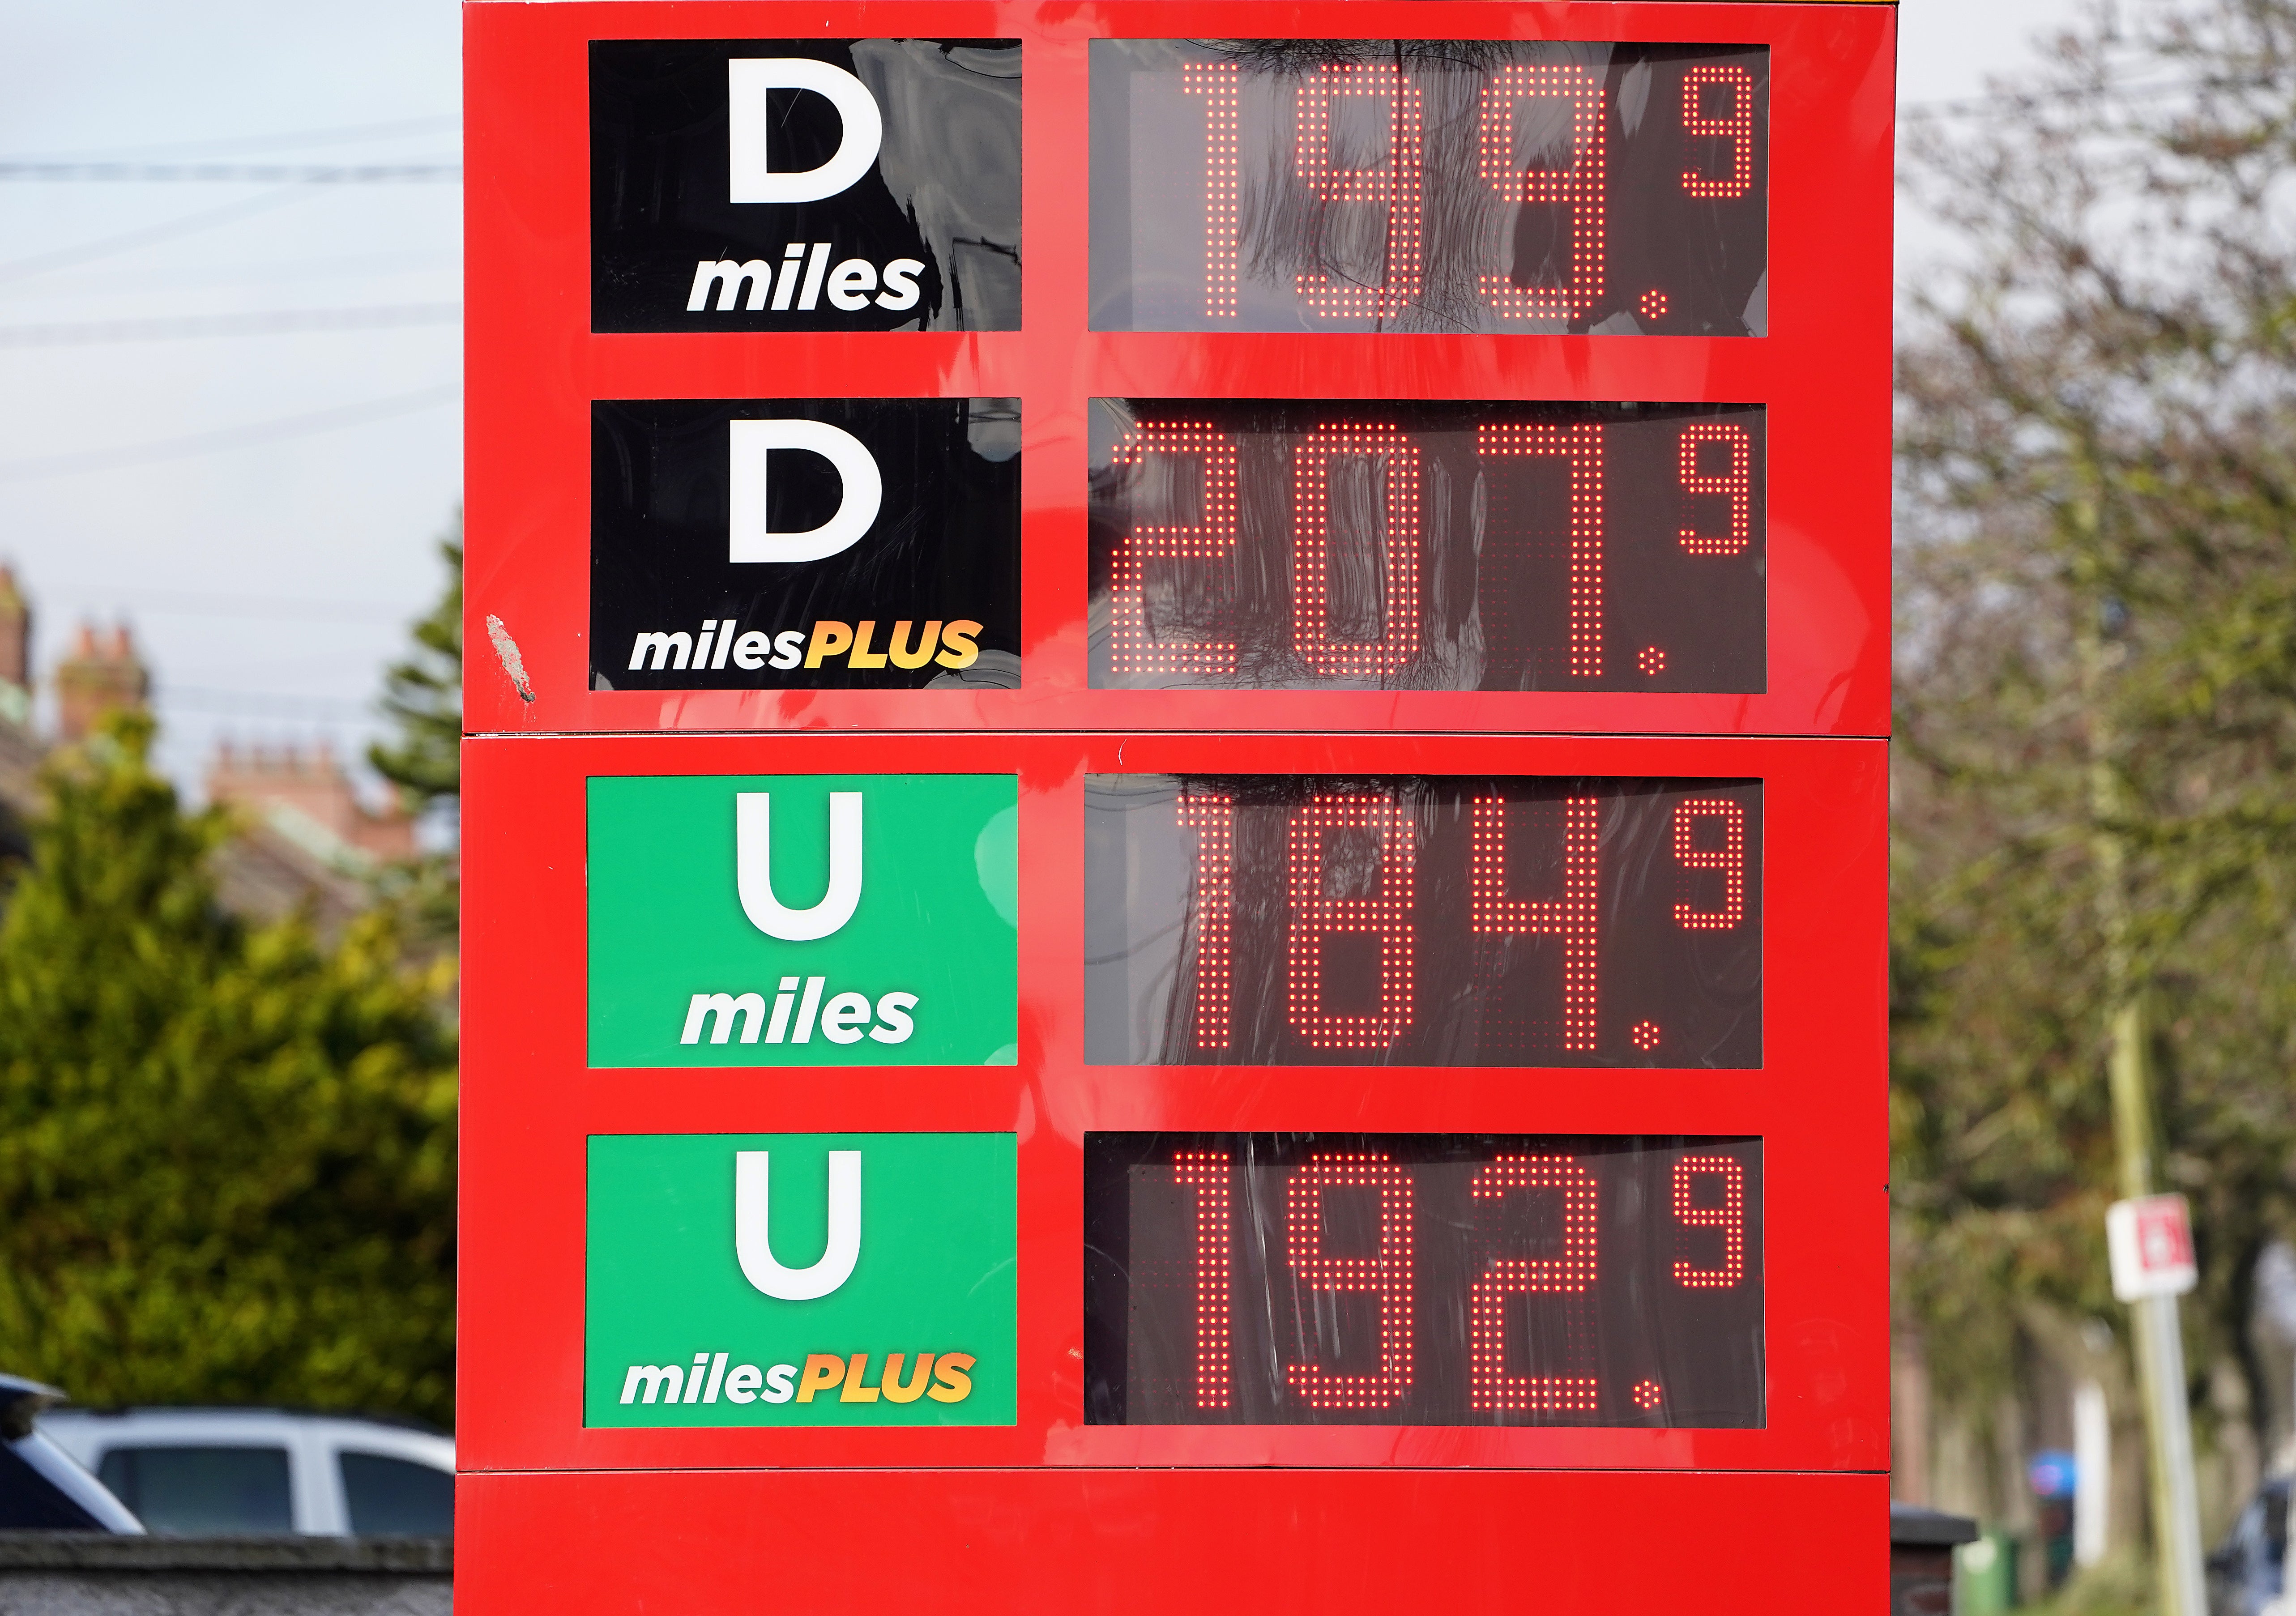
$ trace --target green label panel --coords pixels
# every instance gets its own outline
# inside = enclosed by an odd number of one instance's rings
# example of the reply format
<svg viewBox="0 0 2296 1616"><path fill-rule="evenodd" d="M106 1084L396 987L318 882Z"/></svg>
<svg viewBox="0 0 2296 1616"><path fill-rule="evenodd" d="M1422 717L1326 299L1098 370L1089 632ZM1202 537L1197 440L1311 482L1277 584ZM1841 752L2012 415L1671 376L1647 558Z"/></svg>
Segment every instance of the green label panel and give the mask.
<svg viewBox="0 0 2296 1616"><path fill-rule="evenodd" d="M593 1136L588 1143L584 1424L590 1426L1013 1425L1016 1419L1017 1136L1010 1134L852 1134L849 1135Z"/></svg>
<svg viewBox="0 0 2296 1616"><path fill-rule="evenodd" d="M595 1067L1011 1064L1017 1059L1017 777L1010 775L596 777L588 781L589 1061Z"/></svg>

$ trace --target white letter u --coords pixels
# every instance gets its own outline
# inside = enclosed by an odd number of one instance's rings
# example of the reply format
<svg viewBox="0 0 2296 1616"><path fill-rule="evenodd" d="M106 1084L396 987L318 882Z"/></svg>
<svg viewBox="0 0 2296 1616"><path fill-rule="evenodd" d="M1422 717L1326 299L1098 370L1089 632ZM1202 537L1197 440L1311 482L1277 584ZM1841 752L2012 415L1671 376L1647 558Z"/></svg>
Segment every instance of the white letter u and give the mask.
<svg viewBox="0 0 2296 1616"><path fill-rule="evenodd" d="M740 1151L736 1153L735 1243L738 1260L746 1280L761 1293L783 1300L812 1300L832 1293L848 1279L856 1265L859 1250L861 1153L857 1151L828 1152L827 1236L823 1256L808 1268L793 1269L782 1266L772 1254L768 1229L768 1152Z"/></svg>
<svg viewBox="0 0 2296 1616"><path fill-rule="evenodd" d="M829 792L829 874L826 891L819 902L807 909L790 909L778 900L773 890L770 855L770 792L737 792L737 889L742 906L750 923L767 935L786 941L816 940L836 932L852 918L863 887L863 797L859 792Z"/></svg>

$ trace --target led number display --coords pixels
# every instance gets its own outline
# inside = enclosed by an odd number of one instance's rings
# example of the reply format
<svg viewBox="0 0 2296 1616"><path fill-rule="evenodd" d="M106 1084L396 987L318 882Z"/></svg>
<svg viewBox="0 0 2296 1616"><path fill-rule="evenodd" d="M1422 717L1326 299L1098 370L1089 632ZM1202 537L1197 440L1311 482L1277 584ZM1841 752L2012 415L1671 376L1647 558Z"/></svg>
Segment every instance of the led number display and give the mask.
<svg viewBox="0 0 2296 1616"><path fill-rule="evenodd" d="M1759 335L1766 332L1769 52L1758 46L1542 42L1304 39L1241 41L1094 40L1092 46L1092 324L1098 330L1511 332Z"/></svg>
<svg viewBox="0 0 2296 1616"><path fill-rule="evenodd" d="M1094 686L1762 692L1766 677L1766 414L1760 406L1099 399L1091 412L1091 682Z"/></svg>
<svg viewBox="0 0 2296 1616"><path fill-rule="evenodd" d="M1088 1134L1086 1138L1086 1418L1098 1423L1759 1426L1764 1421L1760 1140L1752 1138L1264 1134Z"/></svg>
<svg viewBox="0 0 2296 1616"><path fill-rule="evenodd" d="M1761 1062L1760 783L1525 778L1096 775L1086 777L1086 1046L1096 1064L1193 1064L1756 1067Z"/></svg>

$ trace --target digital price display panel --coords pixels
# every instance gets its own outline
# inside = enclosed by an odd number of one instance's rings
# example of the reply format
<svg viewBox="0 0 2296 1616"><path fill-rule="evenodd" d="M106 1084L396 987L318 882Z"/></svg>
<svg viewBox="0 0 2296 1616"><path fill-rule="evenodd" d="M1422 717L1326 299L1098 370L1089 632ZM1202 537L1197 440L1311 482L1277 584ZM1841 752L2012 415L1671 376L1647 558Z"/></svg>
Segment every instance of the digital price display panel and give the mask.
<svg viewBox="0 0 2296 1616"><path fill-rule="evenodd" d="M1761 336L1767 332L1770 55L1765 46L1456 40L1093 40L1091 46L1091 322L1095 330L1595 332Z"/></svg>
<svg viewBox="0 0 2296 1616"><path fill-rule="evenodd" d="M1751 1138L1526 1136L1088 1133L1086 1137L1086 1420L1101 1424L1348 1424L1759 1427L1764 1422L1761 1140Z"/></svg>
<svg viewBox="0 0 2296 1616"><path fill-rule="evenodd" d="M1085 1058L1093 1064L1758 1067L1762 1060L1761 783L1749 780L1597 780L1516 777L1092 775L1085 788Z"/></svg>
<svg viewBox="0 0 2296 1616"><path fill-rule="evenodd" d="M1757 405L1095 399L1090 438L1090 683L1095 687L1762 692L1766 677L1766 411Z"/></svg>

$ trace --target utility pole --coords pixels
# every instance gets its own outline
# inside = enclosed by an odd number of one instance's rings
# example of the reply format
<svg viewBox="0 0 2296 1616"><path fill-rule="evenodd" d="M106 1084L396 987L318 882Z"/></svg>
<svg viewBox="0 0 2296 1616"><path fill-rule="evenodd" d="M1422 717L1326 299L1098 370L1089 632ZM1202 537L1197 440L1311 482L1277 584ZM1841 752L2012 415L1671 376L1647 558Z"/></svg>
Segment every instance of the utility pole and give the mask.
<svg viewBox="0 0 2296 1616"><path fill-rule="evenodd" d="M2124 1203L2153 1195L2157 1181L2145 974L2139 964L2128 884L2125 788L2119 767L2118 739L2102 689L2108 671L2125 654L2120 644L2108 644L2100 612L2093 615L2081 638L2088 726L2091 847L2098 868L2100 915L2106 946L2108 1070L2120 1194ZM2207 1616L2207 1604L2177 1299L2174 1292L2127 1296L2116 1272L2116 1289L2131 1305L2133 1345L2148 1438L2148 1464L2160 1598L2166 1616Z"/></svg>

